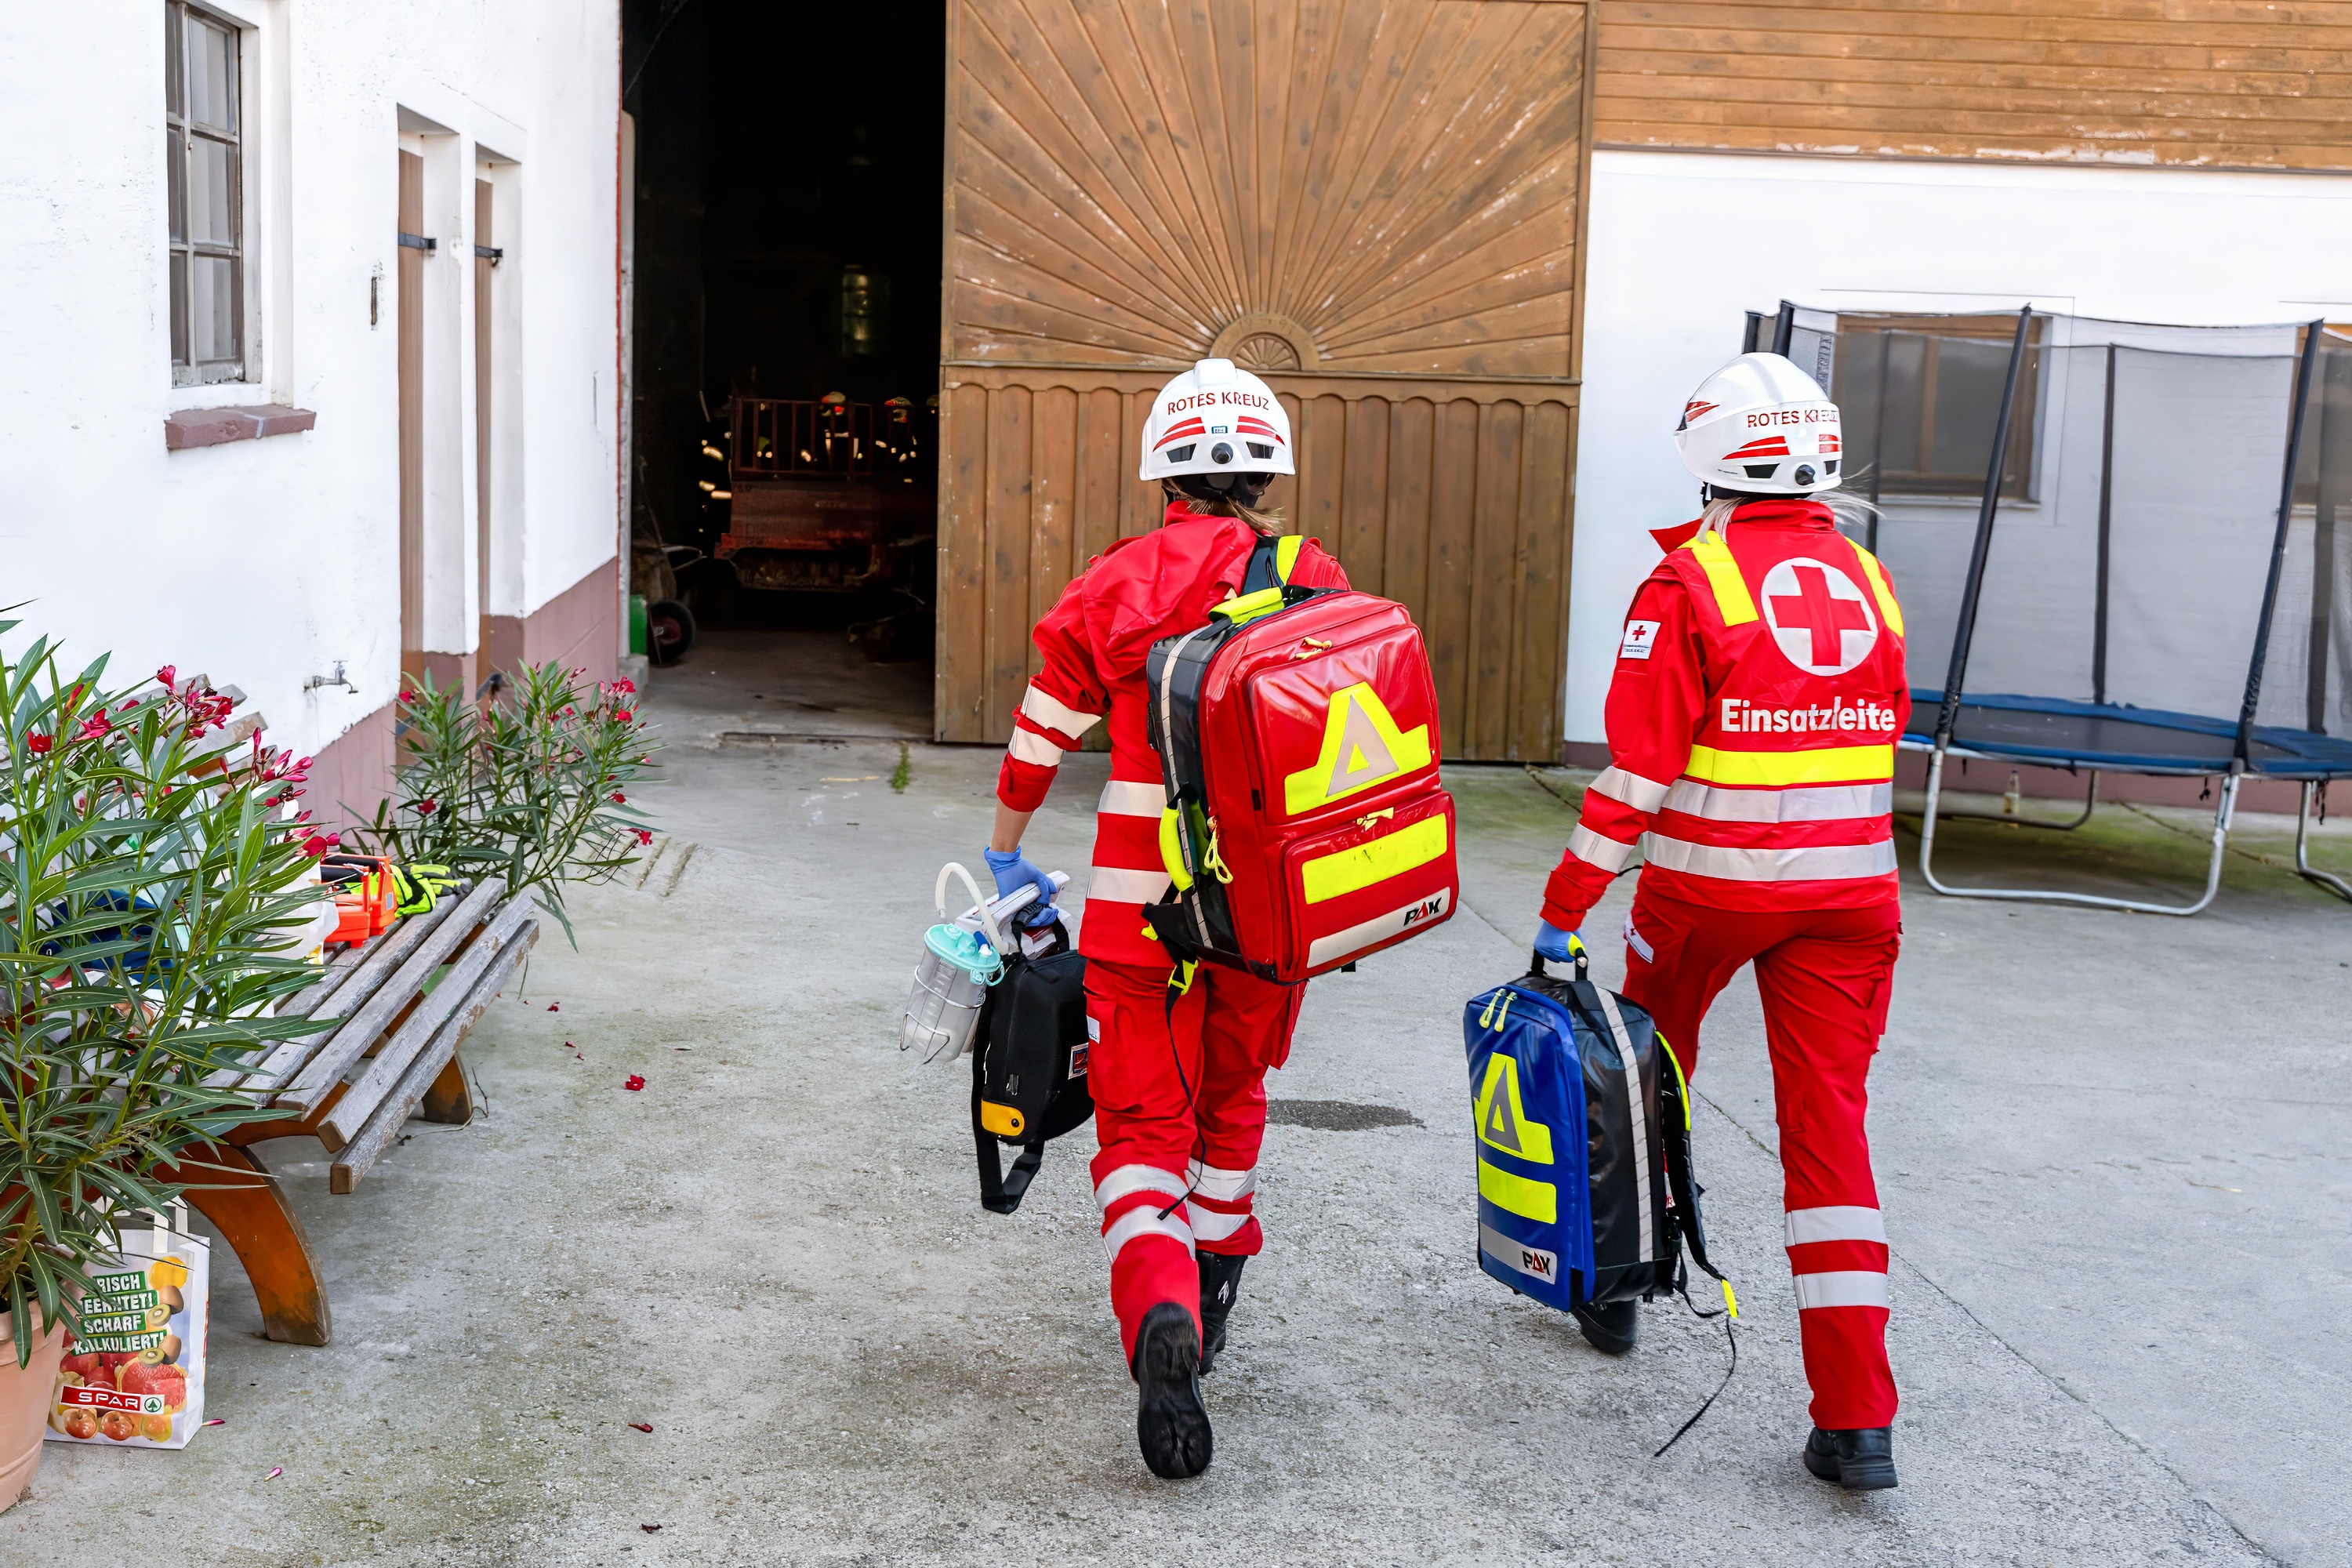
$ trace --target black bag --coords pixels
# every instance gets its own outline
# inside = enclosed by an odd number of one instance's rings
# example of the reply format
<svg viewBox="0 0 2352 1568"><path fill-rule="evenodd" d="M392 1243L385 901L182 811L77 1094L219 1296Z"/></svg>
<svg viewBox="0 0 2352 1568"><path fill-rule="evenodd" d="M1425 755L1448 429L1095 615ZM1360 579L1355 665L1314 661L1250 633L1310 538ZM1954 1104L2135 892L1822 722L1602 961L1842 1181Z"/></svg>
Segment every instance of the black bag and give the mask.
<svg viewBox="0 0 2352 1568"><path fill-rule="evenodd" d="M1013 1213L1040 1165L1046 1142L1086 1122L1094 1112L1087 1075L1090 1043L1084 993L1085 959L1070 948L1066 929L1057 919L1047 942L1030 957L1034 934L1030 932L982 1003L974 1031L971 1113L982 1205L996 1214ZM1001 1169L1000 1142L1022 1150L1009 1172Z"/></svg>

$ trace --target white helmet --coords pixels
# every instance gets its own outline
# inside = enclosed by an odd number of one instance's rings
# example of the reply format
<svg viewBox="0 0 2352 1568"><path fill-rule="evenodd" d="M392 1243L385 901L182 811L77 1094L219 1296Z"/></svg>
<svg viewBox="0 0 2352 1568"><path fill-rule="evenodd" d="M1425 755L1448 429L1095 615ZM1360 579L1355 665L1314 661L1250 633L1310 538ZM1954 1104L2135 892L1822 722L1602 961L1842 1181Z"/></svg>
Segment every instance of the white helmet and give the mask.
<svg viewBox="0 0 2352 1568"><path fill-rule="evenodd" d="M1842 434L1839 410L1815 381L1781 354L1746 353L1707 377L1687 401L1675 437L1685 467L1708 485L1727 490L1772 495L1807 494L1840 484Z"/></svg>
<svg viewBox="0 0 2352 1568"><path fill-rule="evenodd" d="M1272 474L1295 474L1290 424L1280 401L1261 379L1224 359L1204 359L1170 382L1156 397L1142 429L1139 476L1145 481L1187 476L1205 476L1210 490L1227 490L1244 474L1255 477L1240 487L1251 492L1261 491ZM1189 491L1202 488L1197 483L1182 487Z"/></svg>

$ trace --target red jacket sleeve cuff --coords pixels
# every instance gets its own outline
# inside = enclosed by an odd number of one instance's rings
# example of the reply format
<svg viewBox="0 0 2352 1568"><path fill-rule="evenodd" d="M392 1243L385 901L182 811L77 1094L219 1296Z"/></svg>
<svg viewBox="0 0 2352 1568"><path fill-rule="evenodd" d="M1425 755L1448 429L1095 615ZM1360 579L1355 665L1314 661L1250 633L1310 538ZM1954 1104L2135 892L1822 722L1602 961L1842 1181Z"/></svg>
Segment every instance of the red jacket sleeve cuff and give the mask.
<svg viewBox="0 0 2352 1568"><path fill-rule="evenodd" d="M1007 752L1001 764L997 790L997 799L1009 809L1033 813L1043 804L1058 769L1022 761Z"/></svg>
<svg viewBox="0 0 2352 1568"><path fill-rule="evenodd" d="M1561 864L1554 869L1547 882L1541 913L1543 921L1558 929L1578 931L1610 879L1607 875L1564 854ZM1589 879L1599 877L1601 888L1587 887Z"/></svg>

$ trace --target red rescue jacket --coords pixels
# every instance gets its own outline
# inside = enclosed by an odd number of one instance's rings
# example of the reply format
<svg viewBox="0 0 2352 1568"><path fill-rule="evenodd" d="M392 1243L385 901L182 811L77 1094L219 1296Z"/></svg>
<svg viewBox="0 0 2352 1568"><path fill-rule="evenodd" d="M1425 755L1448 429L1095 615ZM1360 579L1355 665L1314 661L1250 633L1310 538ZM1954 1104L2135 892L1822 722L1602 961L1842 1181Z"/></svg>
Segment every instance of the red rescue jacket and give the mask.
<svg viewBox="0 0 2352 1568"><path fill-rule="evenodd" d="M1730 910L1782 911L1865 907L1896 900L1899 889L1891 820L1893 757L1908 712L1902 609L1875 558L1837 532L1828 507L1795 499L1743 503L1720 532L1700 532L1672 549L1637 592L1626 622L1605 710L1612 763L1587 790L1581 820L1546 889L1542 917L1556 928L1576 929L1639 843L1656 890L1690 903Z"/></svg>
<svg viewBox="0 0 2352 1568"><path fill-rule="evenodd" d="M1257 535L1240 519L1196 515L1180 503L1170 507L1160 530L1116 542L1071 582L1032 633L1043 662L1015 713L1015 729L999 774L998 799L1013 810L1033 811L1042 804L1065 752L1079 748L1088 729L1108 716L1112 773L1097 805L1097 830L1078 946L1089 959L1147 965L1167 963L1165 949L1142 934L1141 907L1160 898L1170 882L1158 836L1165 798L1161 761L1147 739L1145 660L1154 641L1206 624L1210 609L1239 590ZM1347 588L1349 584L1338 563L1311 539L1303 545L1287 581L1306 587Z"/></svg>

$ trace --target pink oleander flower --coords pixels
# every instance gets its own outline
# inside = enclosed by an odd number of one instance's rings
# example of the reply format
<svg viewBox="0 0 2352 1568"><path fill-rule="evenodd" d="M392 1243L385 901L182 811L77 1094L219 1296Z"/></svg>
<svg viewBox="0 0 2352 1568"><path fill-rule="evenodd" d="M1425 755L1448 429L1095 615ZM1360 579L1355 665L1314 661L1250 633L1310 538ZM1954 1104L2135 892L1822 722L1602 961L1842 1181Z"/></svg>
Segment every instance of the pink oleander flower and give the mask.
<svg viewBox="0 0 2352 1568"><path fill-rule="evenodd" d="M78 739L94 739L107 734L111 727L106 710L101 708L94 715L83 721L78 732Z"/></svg>
<svg viewBox="0 0 2352 1568"><path fill-rule="evenodd" d="M176 668L169 663L158 668L155 677L156 680L167 689L175 689L177 683Z"/></svg>
<svg viewBox="0 0 2352 1568"><path fill-rule="evenodd" d="M52 750L53 738L47 734L37 733L27 736L26 741L27 749L35 755L46 755Z"/></svg>
<svg viewBox="0 0 2352 1568"><path fill-rule="evenodd" d="M610 797L613 803L616 805L626 805L626 799L624 793L616 791Z"/></svg>

